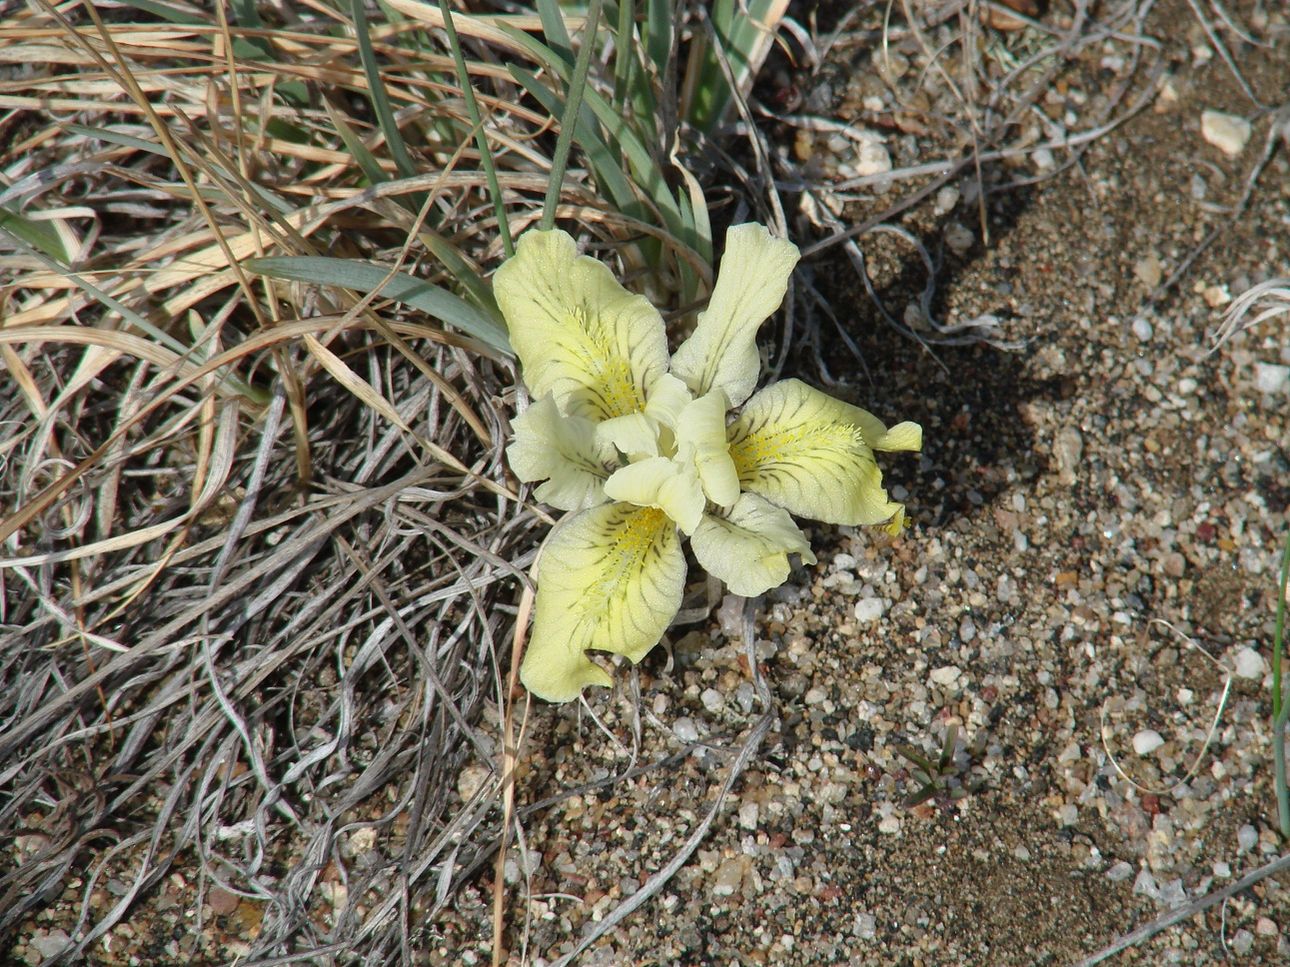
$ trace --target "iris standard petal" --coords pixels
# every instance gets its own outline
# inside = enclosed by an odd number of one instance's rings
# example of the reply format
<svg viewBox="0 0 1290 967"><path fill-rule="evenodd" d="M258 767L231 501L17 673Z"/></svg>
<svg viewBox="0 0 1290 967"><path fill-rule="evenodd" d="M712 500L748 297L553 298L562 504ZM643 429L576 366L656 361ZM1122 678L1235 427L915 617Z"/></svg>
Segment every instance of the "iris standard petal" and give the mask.
<svg viewBox="0 0 1290 967"><path fill-rule="evenodd" d="M597 439L595 425L582 417L560 415L551 395L547 394L532 404L512 421L515 437L506 452L511 468L518 478L525 482L545 481L535 491L536 498L564 511L576 511L605 502L603 484L610 474L610 465L615 457L613 448Z"/></svg>
<svg viewBox="0 0 1290 967"><path fill-rule="evenodd" d="M726 235L726 247L708 308L699 315L694 333L678 348L672 359L672 372L683 379L697 397L716 387L723 389L731 405L737 406L749 397L757 382L761 362L754 342L758 328L782 304L790 275L800 256L797 247L787 240L773 238L763 225L747 224L732 227Z"/></svg>
<svg viewBox="0 0 1290 967"><path fill-rule="evenodd" d="M716 388L687 405L680 414L675 432L678 455L693 462L707 497L719 506L728 507L734 503L740 491L738 475L729 453L725 415L728 408L728 401L723 389Z"/></svg>
<svg viewBox="0 0 1290 967"><path fill-rule="evenodd" d="M791 572L787 554L798 552L807 563L816 563L808 541L786 511L755 494L741 494L730 510L722 515L705 515L691 539L691 546L700 565L711 574L724 581L732 593L752 598L782 584Z"/></svg>
<svg viewBox="0 0 1290 967"><path fill-rule="evenodd" d="M837 400L797 380L784 380L763 389L746 404L739 418L729 428L730 452L744 490L761 495L792 513L830 523L853 525L882 523L891 520L903 507L889 500L881 482L881 474L863 434L864 411Z"/></svg>
<svg viewBox="0 0 1290 967"><path fill-rule="evenodd" d="M697 527L705 506L705 499L698 475L694 468L665 457L656 457L638 461L616 470L605 483L605 492L609 499L662 510L688 535Z"/></svg>
<svg viewBox="0 0 1290 967"><path fill-rule="evenodd" d="M592 508L563 520L552 533L539 558L534 622L521 670L521 681L537 696L557 703L575 699L586 685L609 685L610 677L584 654L589 649L611 651L637 663L660 639L681 606L686 567L676 526L660 510L613 503Z"/></svg>
<svg viewBox="0 0 1290 967"><path fill-rule="evenodd" d="M524 381L535 398L552 391L562 412L583 416L596 422L644 410L647 389L668 367L666 338L661 315L646 299L625 290L603 263L578 254L573 238L561 230L531 231L521 236L515 255L499 268L493 280L494 293L507 324L511 343L520 361Z"/></svg>

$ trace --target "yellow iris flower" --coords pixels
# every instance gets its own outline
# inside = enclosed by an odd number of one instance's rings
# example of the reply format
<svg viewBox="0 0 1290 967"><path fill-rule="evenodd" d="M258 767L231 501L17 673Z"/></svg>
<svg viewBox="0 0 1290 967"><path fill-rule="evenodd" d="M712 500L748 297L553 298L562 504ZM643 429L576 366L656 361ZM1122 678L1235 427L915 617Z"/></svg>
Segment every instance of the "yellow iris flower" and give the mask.
<svg viewBox="0 0 1290 967"><path fill-rule="evenodd" d="M922 428L906 421L889 430L877 417L790 378L753 393L760 371L755 332L782 302L799 250L755 223L730 228L714 292L693 333L669 359L663 317L644 297L624 290L604 264L577 253L575 241L564 231L530 231L520 238L516 254L497 271L493 288L534 403L513 421L514 439L506 454L519 480L539 482L535 497L569 513L552 531L538 561L535 618L520 677L534 695L556 702L573 700L588 685L611 685L609 674L586 656L589 649L619 653L636 663L657 644L681 606L686 568L680 535L688 536L697 561L738 595L755 596L783 583L790 573L789 554L816 560L791 514L837 524L903 526L904 508L887 498L873 451L920 450Z"/></svg>

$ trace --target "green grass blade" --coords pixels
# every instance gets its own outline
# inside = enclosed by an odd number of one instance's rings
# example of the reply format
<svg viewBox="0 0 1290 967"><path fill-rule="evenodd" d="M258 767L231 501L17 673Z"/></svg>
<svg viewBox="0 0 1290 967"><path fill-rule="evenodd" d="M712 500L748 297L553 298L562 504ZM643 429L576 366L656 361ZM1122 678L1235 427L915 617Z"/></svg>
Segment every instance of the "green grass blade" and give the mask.
<svg viewBox="0 0 1290 967"><path fill-rule="evenodd" d="M505 328L499 317L489 314L442 287L400 272L391 275L389 269L376 264L340 258L305 256L253 258L242 263L249 271L279 279L339 287L366 294L379 289L379 294L419 310L508 355L512 354Z"/></svg>
<svg viewBox="0 0 1290 967"><path fill-rule="evenodd" d="M638 217L642 216L642 205L621 169L621 162L594 129L594 118L584 105L574 135L575 140L585 155L599 189L618 211ZM564 102L558 95L540 82L533 73L509 64L508 71L553 117L563 113Z"/></svg>
<svg viewBox="0 0 1290 967"><path fill-rule="evenodd" d="M171 23L182 25L207 24L209 20L154 0L123 0L124 5L152 15Z"/></svg>
<svg viewBox="0 0 1290 967"><path fill-rule="evenodd" d="M693 248L692 231L687 229L675 199L661 169L643 143L616 108L592 87L587 86L584 91L585 102L620 149L637 184L648 196L661 213L666 228ZM568 82L568 67L539 42L520 32L507 27L507 32L536 60L545 65L564 81Z"/></svg>
<svg viewBox="0 0 1290 967"><path fill-rule="evenodd" d="M573 64L575 59L572 52L572 40L564 20L559 0L536 0L536 8L541 21L546 42L550 49L568 64Z"/></svg>
<svg viewBox="0 0 1290 967"><path fill-rule="evenodd" d="M621 105L626 105L631 88L635 65L634 36L634 0L620 0L616 26L611 28L614 41L614 103Z"/></svg>
<svg viewBox="0 0 1290 967"><path fill-rule="evenodd" d="M412 178L417 172L394 115L371 41L363 0L351 0L351 11L354 23L356 40L368 87L367 94L395 165L403 176ZM419 211L423 198L413 199L413 207Z"/></svg>
<svg viewBox="0 0 1290 967"><path fill-rule="evenodd" d="M602 0L590 0L581 46L568 87L561 127L553 157L551 176L544 202L541 228L548 230L554 227L555 211L559 201L563 180L584 94L587 88L587 76L595 43L601 9Z"/></svg>
<svg viewBox="0 0 1290 967"><path fill-rule="evenodd" d="M323 105L338 135L370 184L375 185L390 181L390 177L380 165L378 160L362 140L358 134L325 97ZM406 207L406 199L399 199Z"/></svg>
<svg viewBox="0 0 1290 967"><path fill-rule="evenodd" d="M661 76L666 72L673 45L673 27L675 15L673 0L647 0L646 15L643 38L645 50Z"/></svg>
<svg viewBox="0 0 1290 967"><path fill-rule="evenodd" d="M447 0L438 0L444 20L445 28L459 82L479 153L481 166L484 170L496 216L504 252L508 259L515 253L504 203L502 191L475 94Z"/></svg>
<svg viewBox="0 0 1290 967"><path fill-rule="evenodd" d="M0 229L24 242L55 261L65 268L72 260L72 253L68 252L59 233L49 222L32 219L0 205Z"/></svg>

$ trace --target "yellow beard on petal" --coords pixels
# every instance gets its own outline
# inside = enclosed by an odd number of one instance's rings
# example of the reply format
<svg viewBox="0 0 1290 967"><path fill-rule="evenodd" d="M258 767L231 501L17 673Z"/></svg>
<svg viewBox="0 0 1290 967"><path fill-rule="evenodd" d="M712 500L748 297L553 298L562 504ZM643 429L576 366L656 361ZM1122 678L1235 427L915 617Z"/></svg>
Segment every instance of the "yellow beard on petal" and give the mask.
<svg viewBox="0 0 1290 967"><path fill-rule="evenodd" d="M598 612L604 609L606 602L621 596L623 587L629 579L640 572L648 557L658 553L657 542L660 530L672 523L661 509L647 507L634 510L623 519L622 524L614 533L601 564L601 574L598 580L587 586L582 605L584 611Z"/></svg>

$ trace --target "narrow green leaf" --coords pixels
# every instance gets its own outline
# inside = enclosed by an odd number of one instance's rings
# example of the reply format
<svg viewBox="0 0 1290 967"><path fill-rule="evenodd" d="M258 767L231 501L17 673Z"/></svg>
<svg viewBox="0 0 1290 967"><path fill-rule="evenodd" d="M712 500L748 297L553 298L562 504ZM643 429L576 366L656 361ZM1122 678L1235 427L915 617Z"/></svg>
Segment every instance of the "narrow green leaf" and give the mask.
<svg viewBox="0 0 1290 967"><path fill-rule="evenodd" d="M561 193L564 176L583 97L587 90L587 77L591 59L595 46L602 0L590 0L582 41L571 78L568 82L565 108L553 158L551 178L545 198L542 218L540 224L542 228L548 230L554 227L555 212Z"/></svg>
<svg viewBox="0 0 1290 967"><path fill-rule="evenodd" d="M250 271L275 278L321 285L332 285L366 294L379 289L379 294L419 310L508 355L512 354L504 325L498 316L491 316L465 300L441 287L401 272L391 275L388 268L372 263L329 257L296 256L251 259L241 263Z"/></svg>
<svg viewBox="0 0 1290 967"><path fill-rule="evenodd" d="M438 0L459 83L473 130L481 165L484 170L496 216L505 256L509 259L515 253L501 188L476 97L447 0Z"/></svg>
<svg viewBox="0 0 1290 967"><path fill-rule="evenodd" d="M617 109L591 86L586 86L584 93L585 101L610 136L618 145L637 184L654 203L662 215L666 227L693 248L693 243L680 216L680 210L661 170L648 150ZM512 28L503 29L532 56L567 83L569 79L569 69L543 45L527 35Z"/></svg>
<svg viewBox="0 0 1290 967"><path fill-rule="evenodd" d="M67 250L61 237L53 225L46 221L35 220L0 205L0 229L20 239L64 266L70 265L72 255Z"/></svg>
<svg viewBox="0 0 1290 967"><path fill-rule="evenodd" d="M638 217L643 213L643 206L621 169L621 161L609 148L593 127L595 117L583 106L574 136L575 140L585 155L598 187L618 211ZM514 65L508 65L509 72L554 118L563 112L564 101L558 95L540 82L534 74Z"/></svg>
<svg viewBox="0 0 1290 967"><path fill-rule="evenodd" d="M674 19L673 0L647 0L646 20L644 26L644 38L645 48L661 77L666 72L673 48L673 27Z"/></svg>
<svg viewBox="0 0 1290 967"><path fill-rule="evenodd" d="M358 134L339 112L333 107L328 99L324 98L323 105L336 131L346 148L365 175L371 185L383 184L391 179L380 165L378 160L362 140Z"/></svg>
<svg viewBox="0 0 1290 967"><path fill-rule="evenodd" d="M183 25L208 24L210 20L160 2L156 0L123 0L125 5L157 17L171 23Z"/></svg>
<svg viewBox="0 0 1290 967"><path fill-rule="evenodd" d="M393 112L371 41L363 0L351 0L351 9L360 59L367 82L367 94L395 165L403 176L411 177L418 173L410 156ZM406 199L412 210L419 211L425 200L424 193Z"/></svg>
<svg viewBox="0 0 1290 967"><path fill-rule="evenodd" d="M611 28L614 41L614 103L621 105L626 105L631 87L635 65L634 22L634 0L620 0L616 26Z"/></svg>
<svg viewBox="0 0 1290 967"><path fill-rule="evenodd" d="M564 20L559 0L536 0L536 8L541 21L546 42L552 51L568 64L573 64L572 41Z"/></svg>

